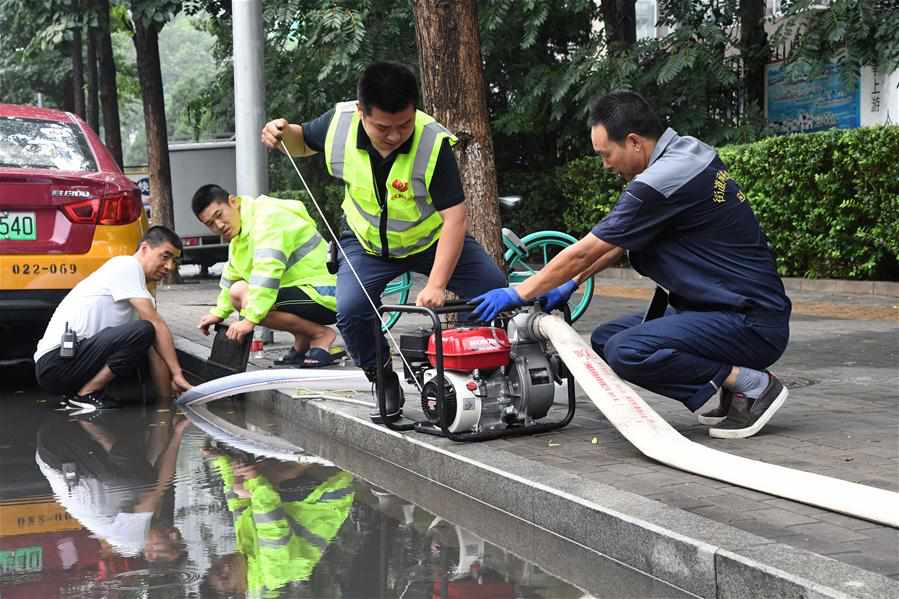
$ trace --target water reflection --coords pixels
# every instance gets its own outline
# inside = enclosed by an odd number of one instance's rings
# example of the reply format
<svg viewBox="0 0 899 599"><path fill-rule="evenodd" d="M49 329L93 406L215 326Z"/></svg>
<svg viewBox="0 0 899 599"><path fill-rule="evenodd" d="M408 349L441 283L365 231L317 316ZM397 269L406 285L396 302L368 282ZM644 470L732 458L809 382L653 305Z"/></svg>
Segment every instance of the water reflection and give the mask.
<svg viewBox="0 0 899 599"><path fill-rule="evenodd" d="M583 593L455 525L340 469L318 456L298 455L291 462L248 453L211 439L184 417L152 406L137 406L81 420L53 411L47 397L26 384L21 393L9 392L0 381L3 396L0 450L0 596L4 599L88 598L92 599L256 597L322 598L581 597ZM243 425L239 400L218 406L236 424Z"/></svg>

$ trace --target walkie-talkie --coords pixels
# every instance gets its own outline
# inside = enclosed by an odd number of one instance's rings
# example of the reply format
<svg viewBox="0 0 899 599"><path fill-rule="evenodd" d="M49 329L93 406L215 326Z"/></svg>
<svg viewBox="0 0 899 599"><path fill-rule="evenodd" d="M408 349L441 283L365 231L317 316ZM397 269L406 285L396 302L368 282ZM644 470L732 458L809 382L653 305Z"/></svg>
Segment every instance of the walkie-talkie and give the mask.
<svg viewBox="0 0 899 599"><path fill-rule="evenodd" d="M65 331L63 334L60 349L60 357L65 358L71 358L76 355L77 340L76 333L69 328L68 322L66 322Z"/></svg>

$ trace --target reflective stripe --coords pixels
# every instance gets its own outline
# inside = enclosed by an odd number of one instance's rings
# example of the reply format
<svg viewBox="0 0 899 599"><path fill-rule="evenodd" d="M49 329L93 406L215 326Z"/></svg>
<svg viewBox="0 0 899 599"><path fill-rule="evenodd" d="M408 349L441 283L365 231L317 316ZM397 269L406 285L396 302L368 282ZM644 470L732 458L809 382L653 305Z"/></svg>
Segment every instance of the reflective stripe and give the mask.
<svg viewBox="0 0 899 599"><path fill-rule="evenodd" d="M352 488L342 488L344 489L339 489L322 494L319 498L320 501L329 501L343 498L353 493Z"/></svg>
<svg viewBox="0 0 899 599"><path fill-rule="evenodd" d="M289 269L305 257L310 252L316 248L324 240L316 231L311 238L293 252L290 257L284 260L287 269Z"/></svg>
<svg viewBox="0 0 899 599"><path fill-rule="evenodd" d="M286 512L280 507L271 511L263 513L253 513L253 518L256 523L267 523L287 518Z"/></svg>
<svg viewBox="0 0 899 599"><path fill-rule="evenodd" d="M253 274L250 279L250 285L252 286L268 288L273 289L278 289L280 286L280 280L275 278Z"/></svg>
<svg viewBox="0 0 899 599"><path fill-rule="evenodd" d="M259 538L259 545L264 546L279 547L288 545L290 541L290 537L288 536L283 538L275 540Z"/></svg>
<svg viewBox="0 0 899 599"><path fill-rule="evenodd" d="M314 286L313 288L318 293L323 296L334 297L336 296L336 286Z"/></svg>
<svg viewBox="0 0 899 599"><path fill-rule="evenodd" d="M387 223L387 229L389 232L402 233L422 223L424 218L414 221L408 221L388 218ZM365 210L361 206L347 189L347 194L356 209L369 224L376 228L380 228L380 217L376 215L371 214ZM427 217L434 213L433 207L425 200L427 207ZM415 204L419 205L417 199ZM422 211L420 205L418 210Z"/></svg>
<svg viewBox="0 0 899 599"><path fill-rule="evenodd" d="M286 255L281 251L276 249L266 248L262 248L254 251L254 259L274 258L276 260L282 263L286 263L287 259Z"/></svg>
<svg viewBox="0 0 899 599"><path fill-rule="evenodd" d="M343 178L345 159L345 147L353 115L354 110L346 110L342 107L352 104L349 102L338 104L338 120L333 139L333 145L331 155L331 167L332 175L342 180Z"/></svg>
<svg viewBox="0 0 899 599"><path fill-rule="evenodd" d="M312 545L316 547L322 552L328 547L328 541L310 531L292 518L288 518L293 533Z"/></svg>
<svg viewBox="0 0 899 599"><path fill-rule="evenodd" d="M228 279L223 276L221 276L219 284L220 288L224 289L228 289L237 281Z"/></svg>

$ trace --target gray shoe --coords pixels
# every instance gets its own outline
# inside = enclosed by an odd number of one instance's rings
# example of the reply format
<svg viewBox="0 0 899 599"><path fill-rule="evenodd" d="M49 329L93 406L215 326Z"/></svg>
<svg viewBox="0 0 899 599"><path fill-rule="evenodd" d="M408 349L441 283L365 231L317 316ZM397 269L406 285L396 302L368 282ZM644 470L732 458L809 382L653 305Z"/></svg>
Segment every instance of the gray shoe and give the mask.
<svg viewBox="0 0 899 599"><path fill-rule="evenodd" d="M733 392L722 387L719 393L718 406L712 409L697 415L697 419L700 424L707 425L716 425L725 420L730 409L733 397Z"/></svg>
<svg viewBox="0 0 899 599"><path fill-rule="evenodd" d="M769 382L766 388L758 398L752 400L741 393L734 393L730 410L727 416L717 427L708 429L710 437L727 439L746 438L753 436L769 421L774 414L783 404L788 395L788 390L773 374L769 373Z"/></svg>

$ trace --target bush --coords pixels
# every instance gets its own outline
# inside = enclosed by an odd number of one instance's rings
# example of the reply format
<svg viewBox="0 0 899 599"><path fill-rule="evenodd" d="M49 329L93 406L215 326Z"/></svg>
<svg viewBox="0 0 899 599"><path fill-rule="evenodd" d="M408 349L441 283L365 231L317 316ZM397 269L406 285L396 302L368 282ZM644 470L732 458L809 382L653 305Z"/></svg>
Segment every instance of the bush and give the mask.
<svg viewBox="0 0 899 599"><path fill-rule="evenodd" d="M899 159L899 126L878 127L773 137L750 144L724 147L718 151L731 174L741 185L776 252L779 272L786 277L899 280ZM579 237L585 234L608 213L624 186L621 179L605 171L599 158L589 157L576 160L549 173L533 175L535 194L528 200L529 230L558 227L560 197L567 199L562 217L562 230Z"/></svg>
<svg viewBox="0 0 899 599"><path fill-rule="evenodd" d="M730 172L742 186L777 253L778 268L783 275L817 278L874 279L899 280L899 161L899 126L881 126L868 128L774 137L751 144L721 148L720 153Z"/></svg>

